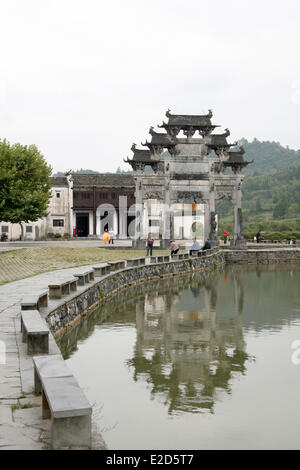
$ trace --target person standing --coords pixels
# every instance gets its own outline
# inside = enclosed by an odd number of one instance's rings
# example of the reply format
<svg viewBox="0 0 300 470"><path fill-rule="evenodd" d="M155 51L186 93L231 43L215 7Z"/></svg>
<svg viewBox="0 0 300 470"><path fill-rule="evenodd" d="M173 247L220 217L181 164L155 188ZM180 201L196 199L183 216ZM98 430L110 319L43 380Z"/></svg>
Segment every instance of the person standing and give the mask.
<svg viewBox="0 0 300 470"><path fill-rule="evenodd" d="M109 232L110 237L109 244L111 243L114 244L114 236L115 234L112 228L111 228Z"/></svg>
<svg viewBox="0 0 300 470"><path fill-rule="evenodd" d="M150 256L152 256L152 252L154 240L151 233L148 233L147 244L147 255L148 257L150 253Z"/></svg>
<svg viewBox="0 0 300 470"><path fill-rule="evenodd" d="M225 229L224 231L224 244L227 244L227 241L228 233Z"/></svg>
<svg viewBox="0 0 300 470"><path fill-rule="evenodd" d="M106 229L105 227L104 232L102 236L102 238L106 245L107 241L109 244L110 239L110 235L109 235L107 227Z"/></svg>
<svg viewBox="0 0 300 470"><path fill-rule="evenodd" d="M256 240L258 244L260 241L261 235L259 231L256 235Z"/></svg>

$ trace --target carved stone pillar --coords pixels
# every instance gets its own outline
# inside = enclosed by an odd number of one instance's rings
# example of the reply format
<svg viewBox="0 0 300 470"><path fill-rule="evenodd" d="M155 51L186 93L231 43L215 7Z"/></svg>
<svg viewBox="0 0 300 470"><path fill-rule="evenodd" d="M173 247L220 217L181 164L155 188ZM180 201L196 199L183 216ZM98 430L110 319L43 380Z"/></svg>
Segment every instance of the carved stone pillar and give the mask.
<svg viewBox="0 0 300 470"><path fill-rule="evenodd" d="M119 199L119 238L122 239L126 239L127 237L127 196L120 196Z"/></svg>
<svg viewBox="0 0 300 470"><path fill-rule="evenodd" d="M209 201L210 223L209 242L210 240L211 247L214 247L219 245L219 243L217 235L217 224L216 220L215 203L215 189L214 182L211 178L210 181L210 188Z"/></svg>
<svg viewBox="0 0 300 470"><path fill-rule="evenodd" d="M135 195L136 201L135 226L135 232L134 237L132 241L132 247L136 249L141 249L145 248L145 242L142 238L143 232L143 189L142 176L138 175L136 178L136 191Z"/></svg>
<svg viewBox="0 0 300 470"><path fill-rule="evenodd" d="M165 177L165 185L164 190L165 194L163 210L163 224L162 238L160 243L160 247L164 249L170 249L170 242L173 238L171 237L174 236L174 221L172 215L171 201L170 186L170 181L169 177Z"/></svg>
<svg viewBox="0 0 300 470"><path fill-rule="evenodd" d="M210 216L209 203L207 202L205 203L204 214L204 242L209 238L210 230Z"/></svg>
<svg viewBox="0 0 300 470"><path fill-rule="evenodd" d="M240 249L246 248L246 243L243 236L242 213L242 202L241 181L240 177L237 181L236 186L234 192L233 203L234 201L234 236L230 246Z"/></svg>

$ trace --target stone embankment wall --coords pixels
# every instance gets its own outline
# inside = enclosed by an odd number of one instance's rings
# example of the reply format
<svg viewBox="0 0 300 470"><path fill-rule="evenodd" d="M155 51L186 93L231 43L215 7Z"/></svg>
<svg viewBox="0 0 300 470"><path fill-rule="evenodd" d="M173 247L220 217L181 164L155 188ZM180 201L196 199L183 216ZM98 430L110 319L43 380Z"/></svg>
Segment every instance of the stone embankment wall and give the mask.
<svg viewBox="0 0 300 470"><path fill-rule="evenodd" d="M300 249L295 249L287 248L285 249L262 249L255 251L253 249L247 250L224 250L225 261L231 263L236 263L234 262L252 264L260 264L279 263L284 262L300 262Z"/></svg>
<svg viewBox="0 0 300 470"><path fill-rule="evenodd" d="M71 327L75 322L79 321L82 316L122 288L143 282L160 278L179 275L209 269L215 269L219 266L225 263L224 253L220 251L200 258L192 258L185 260L167 262L130 268L126 268L117 272L109 274L103 277L97 282L80 294L67 301L62 305L58 307L47 315L46 320L52 332L57 336L63 332L67 327Z"/></svg>

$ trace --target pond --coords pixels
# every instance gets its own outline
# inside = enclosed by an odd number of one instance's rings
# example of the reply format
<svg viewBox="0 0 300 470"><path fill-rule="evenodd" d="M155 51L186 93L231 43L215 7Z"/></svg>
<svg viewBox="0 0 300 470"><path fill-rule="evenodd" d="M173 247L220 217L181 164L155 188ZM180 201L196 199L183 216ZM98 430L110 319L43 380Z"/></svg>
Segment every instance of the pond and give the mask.
<svg viewBox="0 0 300 470"><path fill-rule="evenodd" d="M142 285L122 291L90 315L60 341L60 346L69 366L94 407L93 413L109 449L300 449L300 367L294 359L296 352L292 347L293 342L300 339L300 304L299 300L300 268L295 265L273 265L269 266L227 266L224 271L171 278Z"/></svg>

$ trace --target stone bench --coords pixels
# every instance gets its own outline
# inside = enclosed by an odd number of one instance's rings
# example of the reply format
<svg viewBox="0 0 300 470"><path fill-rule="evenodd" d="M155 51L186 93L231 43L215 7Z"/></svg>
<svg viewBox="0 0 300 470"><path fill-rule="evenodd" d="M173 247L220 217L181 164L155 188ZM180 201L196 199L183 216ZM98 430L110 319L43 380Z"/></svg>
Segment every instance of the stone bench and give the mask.
<svg viewBox="0 0 300 470"><path fill-rule="evenodd" d="M78 278L78 285L83 286L88 283L94 280L95 277L93 269L87 269L87 270L77 273L74 274L74 276Z"/></svg>
<svg viewBox="0 0 300 470"><path fill-rule="evenodd" d="M127 262L127 267L132 267L141 266L145 265L145 258L136 258L132 259L128 259Z"/></svg>
<svg viewBox="0 0 300 470"><path fill-rule="evenodd" d="M111 261L108 263L110 266L111 271L117 271L125 268L125 264L127 263L123 260L119 260L115 261Z"/></svg>
<svg viewBox="0 0 300 470"><path fill-rule="evenodd" d="M201 250L199 251L198 252L197 257L202 257L206 255L206 251L208 250Z"/></svg>
<svg viewBox="0 0 300 470"><path fill-rule="evenodd" d="M198 250L190 250L190 256L193 257L198 257L198 253L201 251Z"/></svg>
<svg viewBox="0 0 300 470"><path fill-rule="evenodd" d="M169 262L170 260L170 256L168 255L160 255L158 256L157 257L157 262Z"/></svg>
<svg viewBox="0 0 300 470"><path fill-rule="evenodd" d="M40 310L40 308L47 307L48 305L48 290L44 290L36 293L27 295L23 297L21 304L21 310Z"/></svg>
<svg viewBox="0 0 300 470"><path fill-rule="evenodd" d="M52 299L60 299L62 296L71 294L69 293L77 290L77 279L73 277L71 278L58 279L57 282L48 285L49 291L49 298Z"/></svg>
<svg viewBox="0 0 300 470"><path fill-rule="evenodd" d="M111 267L109 263L103 263L93 266L94 274L95 278L100 277L110 273Z"/></svg>
<svg viewBox="0 0 300 470"><path fill-rule="evenodd" d="M44 353L48 354L49 350L49 329L46 323L42 318L38 310L22 310L21 313L21 323L22 341L27 343L27 354L30 355L35 354Z"/></svg>
<svg viewBox="0 0 300 470"><path fill-rule="evenodd" d="M42 415L43 419L47 419L51 418L51 448L56 449L78 447L83 448L91 448L92 442L91 420L92 408L79 385L65 363L61 355L52 355L48 356L37 356L33 358L34 366L35 390L37 394L42 393Z"/></svg>

